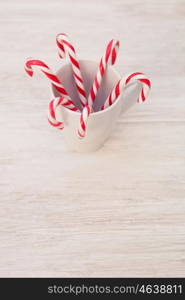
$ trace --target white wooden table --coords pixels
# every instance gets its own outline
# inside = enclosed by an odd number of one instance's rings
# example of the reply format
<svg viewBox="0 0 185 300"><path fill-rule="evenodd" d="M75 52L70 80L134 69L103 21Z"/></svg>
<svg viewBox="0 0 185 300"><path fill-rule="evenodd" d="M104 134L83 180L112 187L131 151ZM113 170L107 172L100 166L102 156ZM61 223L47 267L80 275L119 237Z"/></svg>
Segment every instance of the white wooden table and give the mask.
<svg viewBox="0 0 185 300"><path fill-rule="evenodd" d="M185 276L185 236L184 232L185 208L185 118L184 57L185 1L128 1L115 0L107 1L58 1L54 0L38 1L9 0L1 3L0 18L1 29L0 34L1 68L0 89L1 87L0 119L0 276L23 276L103 277ZM59 32L67 32L75 42L80 57L99 60L107 43L112 37L119 38L122 44L117 65L119 72L124 75L133 71L144 71L152 80L153 90L148 103L136 106L119 120L116 131L102 149L95 153L83 154L68 152L64 146L62 133L49 127L46 118L46 112L49 99L48 81L39 73L32 80L26 76L23 67L25 58L31 56L45 60L56 70L61 64L56 52L55 35Z"/></svg>

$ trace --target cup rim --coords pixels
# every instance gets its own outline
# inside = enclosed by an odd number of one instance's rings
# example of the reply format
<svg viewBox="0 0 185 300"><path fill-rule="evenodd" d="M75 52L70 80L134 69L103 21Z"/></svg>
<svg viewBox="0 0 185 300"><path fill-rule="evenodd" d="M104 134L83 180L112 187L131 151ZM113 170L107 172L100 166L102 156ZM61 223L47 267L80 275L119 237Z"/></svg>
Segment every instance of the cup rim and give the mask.
<svg viewBox="0 0 185 300"><path fill-rule="evenodd" d="M117 99L114 103L103 110L102 110L95 112L91 113L90 116L94 116L102 114L107 112L112 109L113 109L114 106L118 104L119 100L120 100L121 94L120 94ZM110 68L117 76L119 81L120 78L121 80L121 75L119 73L112 65L108 65L109 70ZM69 113L77 115L81 115L81 110L80 112L76 111L73 111L65 107L62 108L68 111L68 113ZM79 62L88 62L95 63L99 65L99 62L92 60L84 59L80 59ZM62 68L68 65L70 65L70 62L67 62L59 68L56 72L56 76ZM56 97L54 96L53 87L51 84L50 88L50 92L51 90L52 97Z"/></svg>

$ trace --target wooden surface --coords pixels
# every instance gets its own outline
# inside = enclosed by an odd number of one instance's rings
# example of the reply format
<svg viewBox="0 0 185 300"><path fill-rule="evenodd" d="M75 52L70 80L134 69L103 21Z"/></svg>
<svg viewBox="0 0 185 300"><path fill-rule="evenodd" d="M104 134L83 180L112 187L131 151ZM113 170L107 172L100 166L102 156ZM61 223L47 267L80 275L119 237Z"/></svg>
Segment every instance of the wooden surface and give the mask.
<svg viewBox="0 0 185 300"><path fill-rule="evenodd" d="M185 9L185 1L136 1L113 0L109 1L40 1L1 1L0 19L1 29L0 34L1 64L0 87L1 91L0 120L0 276L50 276L79 277L106 276L110 277L177 276L185 276L185 236L184 232L185 208L185 112L184 89L185 61L184 51ZM95 153L83 154L68 152L64 145L62 133L49 127L46 118L47 104L49 100L48 82L38 72L33 79L27 77L23 69L23 64L26 57L31 56L45 60L56 70L61 64L56 52L55 35L59 32L67 32L76 44L80 58L99 60L107 43L112 37L119 38L122 44L116 69L123 75L133 71L143 71L151 78L153 87L149 102L133 108L119 120L116 131L102 149Z"/></svg>

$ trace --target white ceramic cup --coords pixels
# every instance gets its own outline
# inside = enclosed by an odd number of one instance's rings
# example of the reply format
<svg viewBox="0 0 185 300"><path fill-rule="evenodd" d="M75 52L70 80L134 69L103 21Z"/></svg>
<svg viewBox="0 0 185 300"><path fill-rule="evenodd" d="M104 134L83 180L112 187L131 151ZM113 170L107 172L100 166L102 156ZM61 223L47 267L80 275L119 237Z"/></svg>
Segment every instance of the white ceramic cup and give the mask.
<svg viewBox="0 0 185 300"><path fill-rule="evenodd" d="M120 78L119 74L112 66L108 66L96 98L94 107L94 111L89 117L87 125L87 129L85 138L81 139L78 137L77 132L79 126L80 112L74 112L62 106L57 107L56 112L56 117L58 121L64 121L64 130L61 131L67 144L68 149L80 152L89 152L98 150L105 142L111 134L113 129L115 129L116 122L122 112L128 111L126 110L135 103L141 87L138 85L134 85L130 84L126 89L112 105L104 110L103 111L99 110L112 90L113 88ZM66 64L58 70L57 75L62 82L76 106L80 109L80 101L77 92L72 73L71 64ZM90 90L99 65L97 62L85 60L81 60L80 63L81 70L87 95L88 95ZM52 100L55 97L60 96L59 92L52 86L51 91Z"/></svg>

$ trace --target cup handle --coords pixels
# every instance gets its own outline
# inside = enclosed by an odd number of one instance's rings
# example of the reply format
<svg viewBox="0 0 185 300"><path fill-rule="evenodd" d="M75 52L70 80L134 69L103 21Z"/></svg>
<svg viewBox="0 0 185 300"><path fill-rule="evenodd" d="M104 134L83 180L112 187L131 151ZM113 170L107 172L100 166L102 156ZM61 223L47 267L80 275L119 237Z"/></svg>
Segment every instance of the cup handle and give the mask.
<svg viewBox="0 0 185 300"><path fill-rule="evenodd" d="M124 90L123 94L121 95L121 99L120 99L122 103L122 106L120 114L121 115L129 110L133 105L137 103L137 100L142 87L142 85L137 82L130 82L132 83L128 84Z"/></svg>

